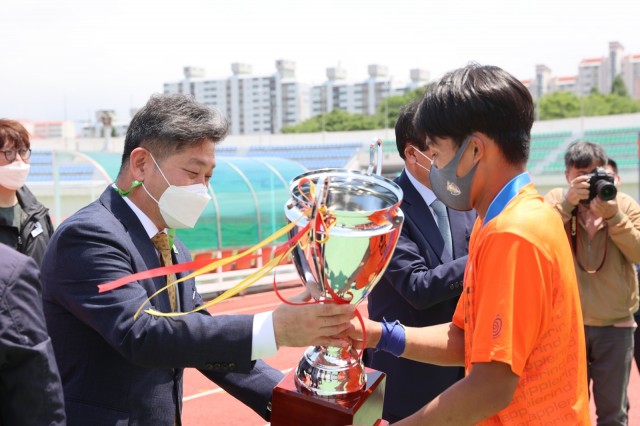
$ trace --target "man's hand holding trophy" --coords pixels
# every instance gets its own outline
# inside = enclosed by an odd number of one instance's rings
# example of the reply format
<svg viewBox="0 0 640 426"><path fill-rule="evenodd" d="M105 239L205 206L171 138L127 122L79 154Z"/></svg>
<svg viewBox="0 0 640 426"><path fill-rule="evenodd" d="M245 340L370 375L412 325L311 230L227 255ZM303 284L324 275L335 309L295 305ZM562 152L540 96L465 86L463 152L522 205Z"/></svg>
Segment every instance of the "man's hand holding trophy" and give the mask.
<svg viewBox="0 0 640 426"><path fill-rule="evenodd" d="M318 303L357 304L364 300L385 271L397 243L404 217L399 207L402 200L402 191L398 185L381 175L382 143L378 140L371 146L370 165L366 172L341 169L322 169L305 173L294 178L290 185L291 199L285 204L285 214L289 222L296 222L296 226L290 232L290 237L300 238L292 252L293 263L312 298ZM381 417L385 375L377 371L365 369L358 351L349 345L335 346L310 346L305 352L296 369L275 388L273 398L272 425L375 425ZM378 158L376 174L373 173L375 148ZM327 342L340 342L336 338Z"/></svg>

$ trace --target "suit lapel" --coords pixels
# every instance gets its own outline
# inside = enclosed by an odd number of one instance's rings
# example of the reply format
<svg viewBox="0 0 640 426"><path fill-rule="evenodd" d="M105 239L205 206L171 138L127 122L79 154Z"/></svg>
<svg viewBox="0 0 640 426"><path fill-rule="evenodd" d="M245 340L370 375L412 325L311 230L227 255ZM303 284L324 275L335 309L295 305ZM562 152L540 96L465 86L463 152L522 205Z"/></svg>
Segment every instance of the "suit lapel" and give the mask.
<svg viewBox="0 0 640 426"><path fill-rule="evenodd" d="M453 258L458 258L468 254L468 242L470 234L470 231L473 225L473 218L468 212L464 212L448 209L452 235L452 245L455 256Z"/></svg>
<svg viewBox="0 0 640 426"><path fill-rule="evenodd" d="M422 197L413 185L404 170L401 175L396 181L403 191L403 201L401 207L404 213L410 217L415 222L419 224L418 229L423 235L429 246L437 258L443 263L447 262L452 260L451 255L446 252L443 239L441 235L438 227L429 208Z"/></svg>
<svg viewBox="0 0 640 426"><path fill-rule="evenodd" d="M133 246L130 251L134 261L134 268L135 272L139 272L160 267L160 261L157 252L146 231L135 214L118 193L109 186L103 193L100 198L100 202L121 222L126 232L130 238ZM170 312L171 308L168 297L165 293L165 297L156 296L152 303L157 306L157 309L164 312ZM167 285L163 276L150 279L153 281L153 289L147 289L149 296L155 291Z"/></svg>

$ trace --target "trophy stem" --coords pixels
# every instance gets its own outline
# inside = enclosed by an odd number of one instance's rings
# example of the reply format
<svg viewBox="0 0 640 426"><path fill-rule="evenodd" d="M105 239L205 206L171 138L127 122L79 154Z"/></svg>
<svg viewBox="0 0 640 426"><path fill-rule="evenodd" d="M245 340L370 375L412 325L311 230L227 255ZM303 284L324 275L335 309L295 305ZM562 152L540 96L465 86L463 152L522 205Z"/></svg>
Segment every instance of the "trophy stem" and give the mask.
<svg viewBox="0 0 640 426"><path fill-rule="evenodd" d="M296 382L298 389L308 392L314 395L335 398L346 398L355 395L365 387L365 379L364 366L356 351L351 347L335 347L315 346L307 349L299 363L296 372Z"/></svg>

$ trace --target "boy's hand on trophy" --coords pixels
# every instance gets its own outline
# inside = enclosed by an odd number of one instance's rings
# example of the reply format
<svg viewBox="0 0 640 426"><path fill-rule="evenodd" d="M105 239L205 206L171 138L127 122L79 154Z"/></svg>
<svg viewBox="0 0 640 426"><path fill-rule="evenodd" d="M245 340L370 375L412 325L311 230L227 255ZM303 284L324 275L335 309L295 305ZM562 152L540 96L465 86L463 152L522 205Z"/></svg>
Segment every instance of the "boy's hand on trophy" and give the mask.
<svg viewBox="0 0 640 426"><path fill-rule="evenodd" d="M366 330L363 333L362 325L357 318L351 319L351 326L347 332L347 336L351 341L351 343L355 349L362 349L365 335L366 332L366 348L375 348L380 339L382 331L382 325L379 323L363 317L362 319Z"/></svg>
<svg viewBox="0 0 640 426"><path fill-rule="evenodd" d="M291 305L282 304L275 309L272 317L275 337L277 346L300 347L314 345L346 347L349 343L348 338L343 337L351 326L350 320L354 317L355 306L350 304L332 304Z"/></svg>

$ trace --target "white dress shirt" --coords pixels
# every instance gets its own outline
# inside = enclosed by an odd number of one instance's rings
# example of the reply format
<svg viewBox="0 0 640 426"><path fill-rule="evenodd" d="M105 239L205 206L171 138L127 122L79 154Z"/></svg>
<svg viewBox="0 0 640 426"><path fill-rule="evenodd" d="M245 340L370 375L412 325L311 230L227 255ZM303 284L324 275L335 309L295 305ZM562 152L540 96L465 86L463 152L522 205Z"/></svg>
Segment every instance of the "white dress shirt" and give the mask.
<svg viewBox="0 0 640 426"><path fill-rule="evenodd" d="M422 197L426 204L429 208L436 224L438 227L438 219L436 215L431 206L431 205L437 198L432 190L427 187L412 176L410 172L405 168L404 170L408 177L410 181L418 192Z"/></svg>
<svg viewBox="0 0 640 426"><path fill-rule="evenodd" d="M276 354L278 349L276 343L272 317L272 311L255 314L253 318L253 326L251 359L254 360L265 358ZM123 199L127 205L131 208L142 224L150 239L159 232L166 232L166 229L159 231L155 225L147 215L125 196Z"/></svg>

